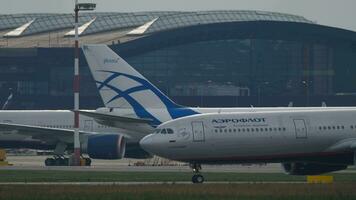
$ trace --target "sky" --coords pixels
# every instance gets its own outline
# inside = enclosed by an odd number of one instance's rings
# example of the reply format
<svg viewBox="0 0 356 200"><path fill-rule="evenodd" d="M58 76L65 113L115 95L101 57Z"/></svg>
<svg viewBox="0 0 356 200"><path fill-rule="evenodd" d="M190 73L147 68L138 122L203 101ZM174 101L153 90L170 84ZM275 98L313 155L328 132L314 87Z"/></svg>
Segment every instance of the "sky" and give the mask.
<svg viewBox="0 0 356 200"><path fill-rule="evenodd" d="M121 12L148 11L160 11L164 10L177 11L218 10L255 10L272 11L300 15L319 24L347 29L356 31L356 0L217 0L130 0L78 0L81 2L97 3L97 11L102 12L110 12L108 11ZM73 11L74 0L0 0L0 14L28 13L43 13L47 12L54 13L68 13Z"/></svg>

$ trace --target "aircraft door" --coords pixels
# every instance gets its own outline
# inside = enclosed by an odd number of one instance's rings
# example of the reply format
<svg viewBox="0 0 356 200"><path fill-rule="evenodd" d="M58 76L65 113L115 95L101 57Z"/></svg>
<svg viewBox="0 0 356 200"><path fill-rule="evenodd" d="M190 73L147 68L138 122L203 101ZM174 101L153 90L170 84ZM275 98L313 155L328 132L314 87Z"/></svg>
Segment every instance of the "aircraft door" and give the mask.
<svg viewBox="0 0 356 200"><path fill-rule="evenodd" d="M93 120L85 120L84 123L84 131L93 131Z"/></svg>
<svg viewBox="0 0 356 200"><path fill-rule="evenodd" d="M307 139L307 130L306 126L305 121L304 119L295 119L293 120L294 122L296 137L298 139Z"/></svg>
<svg viewBox="0 0 356 200"><path fill-rule="evenodd" d="M194 142L203 142L205 141L205 137L204 126L203 122L199 121L195 122L192 122L193 141Z"/></svg>

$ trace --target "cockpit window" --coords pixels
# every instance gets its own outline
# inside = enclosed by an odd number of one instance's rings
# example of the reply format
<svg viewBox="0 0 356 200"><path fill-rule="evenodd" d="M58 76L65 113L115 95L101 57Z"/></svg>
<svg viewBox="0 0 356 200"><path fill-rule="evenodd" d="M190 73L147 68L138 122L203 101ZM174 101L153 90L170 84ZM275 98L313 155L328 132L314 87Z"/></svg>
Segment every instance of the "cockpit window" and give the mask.
<svg viewBox="0 0 356 200"><path fill-rule="evenodd" d="M165 128L167 129L155 129L157 130L153 133L157 134L159 133L162 134L174 134L174 133L173 129L169 128Z"/></svg>
<svg viewBox="0 0 356 200"><path fill-rule="evenodd" d="M173 134L174 132L172 129L168 128L167 131L168 134Z"/></svg>

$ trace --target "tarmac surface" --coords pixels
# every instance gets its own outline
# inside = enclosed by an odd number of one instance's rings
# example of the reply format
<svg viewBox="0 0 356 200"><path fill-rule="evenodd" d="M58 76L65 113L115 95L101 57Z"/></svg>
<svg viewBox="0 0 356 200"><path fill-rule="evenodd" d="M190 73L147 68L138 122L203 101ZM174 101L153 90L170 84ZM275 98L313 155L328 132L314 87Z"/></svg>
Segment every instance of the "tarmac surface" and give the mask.
<svg viewBox="0 0 356 200"><path fill-rule="evenodd" d="M192 171L186 163L170 163L170 166L154 166L150 165L140 166L135 166L135 163L143 163L144 160L127 159L115 160L92 160L92 166L81 166L83 167L73 166L50 167L44 166L44 161L48 156L8 156L7 161L13 165L11 166L1 166L0 170L38 170L49 171L53 170L66 171L85 171L130 172L186 172L191 173ZM186 185L194 184L189 181L179 181L175 182L169 181L149 182L127 181L123 182L119 181L111 182L97 182L92 182L2 182L0 185L31 185L35 186L48 185L59 185L98 186L102 185L106 186L119 185L173 185L175 184ZM262 164L260 165L202 165L203 169L202 172L224 172L247 173L283 173L283 171L280 164ZM307 182L301 181L297 181L267 182L269 181L257 182L239 181L227 182L225 181L221 182L207 181L203 184L267 184L271 183L276 184L304 184ZM352 168L351 169L342 171L337 173L356 173L356 169Z"/></svg>
<svg viewBox="0 0 356 200"><path fill-rule="evenodd" d="M7 156L7 161L13 166L0 166L0 170L49 170L72 171L106 171L121 172L119 171L128 172L192 172L191 168L185 163L170 163L169 165L159 166L146 165L144 166L135 166L135 163L143 163L144 160L131 159L111 160L92 160L92 166L51 166L49 167L44 165L44 161L49 156ZM255 164L253 165L202 165L202 172L224 172L247 173L284 173L281 164ZM349 167L349 169L337 172L340 173L356 173L356 167Z"/></svg>
<svg viewBox="0 0 356 200"><path fill-rule="evenodd" d="M167 166L154 166L150 165L140 166L134 166L134 164L138 162L142 163L144 160L127 159L115 160L92 160L92 166L83 166L79 167L75 166L54 166L48 167L43 164L47 156L7 156L7 161L14 166L4 166L0 167L0 170L57 170L84 171L121 171L144 172L193 172L188 165L184 163L172 163ZM264 165L202 165L202 172L229 172L252 173L279 173L283 172L280 164L270 164Z"/></svg>

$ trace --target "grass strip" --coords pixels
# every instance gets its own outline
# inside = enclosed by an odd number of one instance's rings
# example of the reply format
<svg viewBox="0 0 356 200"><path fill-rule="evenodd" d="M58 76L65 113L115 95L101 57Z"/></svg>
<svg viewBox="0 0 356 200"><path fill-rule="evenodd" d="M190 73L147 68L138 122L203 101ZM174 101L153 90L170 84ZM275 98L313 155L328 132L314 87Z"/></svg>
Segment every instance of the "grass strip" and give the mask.
<svg viewBox="0 0 356 200"><path fill-rule="evenodd" d="M102 199L109 200L113 199L142 200L151 200L162 199L179 200L202 199L206 200L225 199L260 200L264 199L295 200L299 199L308 200L313 200L356 199L355 183L319 184L275 184L234 184L214 185L210 184L194 185L146 185L124 186L46 186L0 186L0 199L15 200L30 200L34 199L39 200L46 199L57 200L62 200L83 199L87 200Z"/></svg>
<svg viewBox="0 0 356 200"><path fill-rule="evenodd" d="M104 172L82 171L66 171L44 170L0 170L0 182L166 182L189 181L191 180L192 173L182 172ZM229 173L225 172L219 173L209 173L202 173L207 181L221 181L234 182L238 181L245 182L285 182L294 181L301 182L306 181L306 176L292 176L281 173ZM335 182L356 182L356 173L335 173L333 174Z"/></svg>

